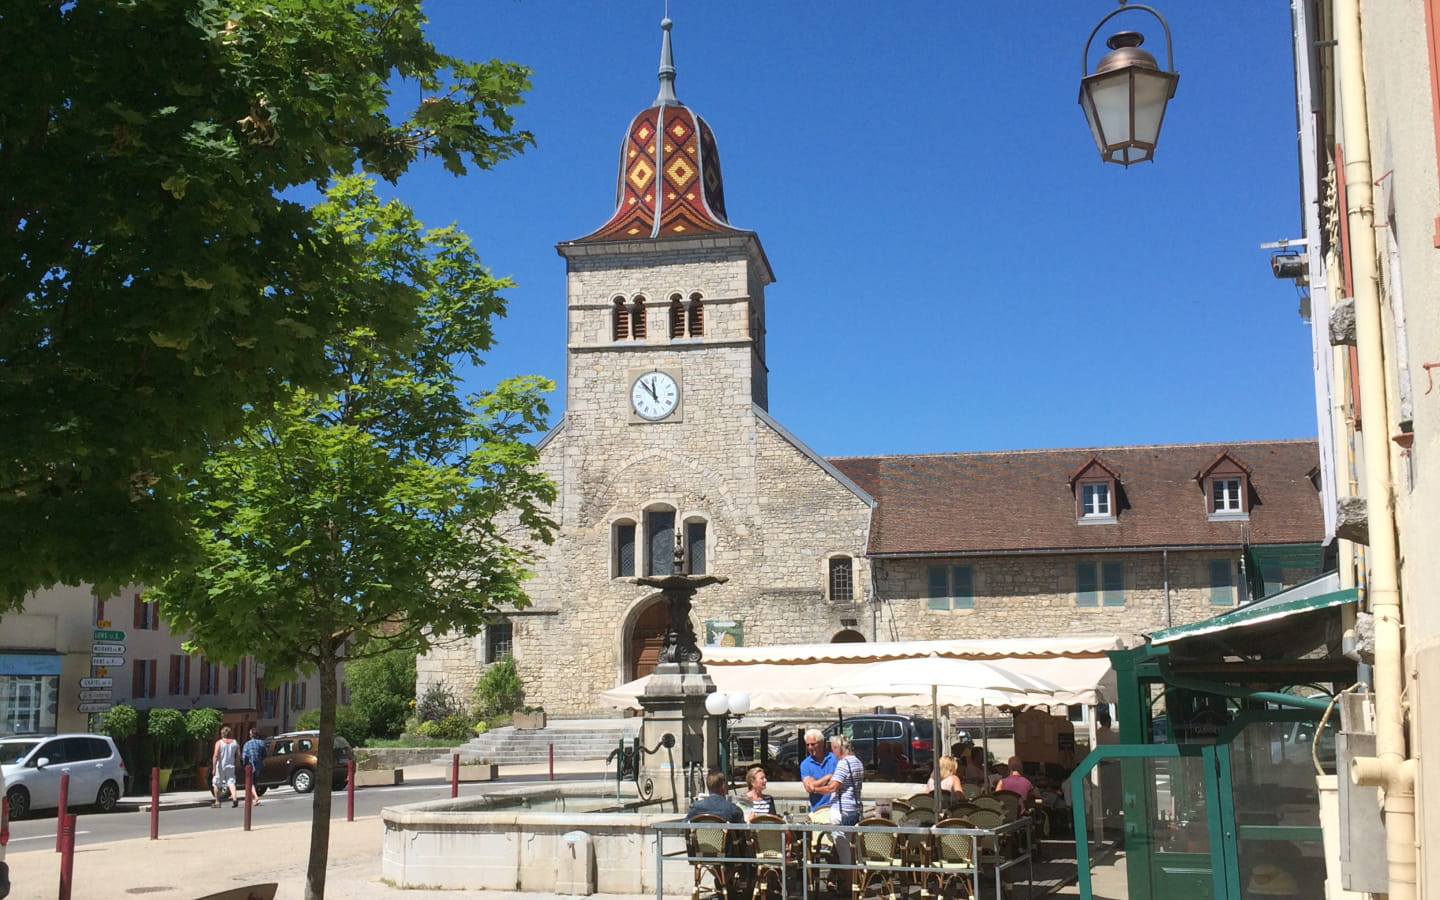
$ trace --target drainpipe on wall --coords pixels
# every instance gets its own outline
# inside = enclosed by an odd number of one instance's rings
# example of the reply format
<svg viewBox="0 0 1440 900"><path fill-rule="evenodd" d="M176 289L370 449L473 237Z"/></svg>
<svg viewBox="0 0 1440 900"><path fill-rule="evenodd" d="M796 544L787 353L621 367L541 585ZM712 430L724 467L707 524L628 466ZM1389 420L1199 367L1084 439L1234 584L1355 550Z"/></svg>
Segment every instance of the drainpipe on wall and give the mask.
<svg viewBox="0 0 1440 900"><path fill-rule="evenodd" d="M1162 571L1165 624L1166 629L1173 627L1173 619L1168 564L1168 548L1162 550ZM1096 745L1092 743L1092 747Z"/></svg>
<svg viewBox="0 0 1440 900"><path fill-rule="evenodd" d="M1390 469L1390 448L1376 246L1372 172L1363 61L1359 0L1334 0L1334 14L1337 44L1337 73L1343 129L1344 169L1353 279L1360 400L1364 417L1361 433L1365 455L1365 495L1367 500L1369 573L1366 594L1375 624L1375 661L1372 678L1376 701L1376 756L1353 759L1350 774L1355 783L1383 788L1390 900L1413 900L1416 896L1415 761L1407 757L1402 695L1404 685L1401 600L1398 583L1396 535Z"/></svg>

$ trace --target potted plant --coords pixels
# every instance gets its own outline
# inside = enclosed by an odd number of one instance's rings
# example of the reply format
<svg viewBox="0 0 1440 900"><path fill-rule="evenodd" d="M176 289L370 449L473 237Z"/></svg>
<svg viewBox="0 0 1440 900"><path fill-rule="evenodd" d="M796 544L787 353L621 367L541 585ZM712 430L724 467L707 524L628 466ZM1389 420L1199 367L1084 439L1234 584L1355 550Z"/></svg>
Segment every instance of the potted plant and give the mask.
<svg viewBox="0 0 1440 900"><path fill-rule="evenodd" d="M194 708L185 713L185 725L187 734L193 741L201 743L203 748L201 760L197 765L197 784L202 787L209 785L210 756L207 752L211 743L217 738L224 718L218 710L211 708Z"/></svg>
<svg viewBox="0 0 1440 900"><path fill-rule="evenodd" d="M162 791L167 789L177 754L187 736L185 717L179 710L168 708L155 708L150 710L147 718L146 731L155 764L160 770L160 787Z"/></svg>

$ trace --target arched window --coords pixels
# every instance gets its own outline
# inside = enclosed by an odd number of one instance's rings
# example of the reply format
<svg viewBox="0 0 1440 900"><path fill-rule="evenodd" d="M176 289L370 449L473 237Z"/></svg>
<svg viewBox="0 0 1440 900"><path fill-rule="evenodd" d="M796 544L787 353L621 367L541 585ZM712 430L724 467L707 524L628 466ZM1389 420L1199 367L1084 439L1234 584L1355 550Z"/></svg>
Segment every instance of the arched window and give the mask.
<svg viewBox="0 0 1440 900"><path fill-rule="evenodd" d="M679 294L672 296L669 308L669 334L672 339L684 338L686 324L685 309Z"/></svg>
<svg viewBox="0 0 1440 900"><path fill-rule="evenodd" d="M645 563L646 575L659 576L674 574L675 511L666 506L645 511L646 558Z"/></svg>
<svg viewBox="0 0 1440 900"><path fill-rule="evenodd" d="M695 517L690 517L685 520L684 534L686 554L687 574L697 575L706 573L708 542L708 532L707 523L703 518Z"/></svg>
<svg viewBox="0 0 1440 900"><path fill-rule="evenodd" d="M623 519L615 522L612 526L612 577L630 577L636 575L636 524L633 520Z"/></svg>
<svg viewBox="0 0 1440 900"><path fill-rule="evenodd" d="M831 603L844 604L854 603L854 583L853 560L848 556L834 556L829 561L829 595Z"/></svg>
<svg viewBox="0 0 1440 900"><path fill-rule="evenodd" d="M616 341L628 340L630 336L630 320L629 311L623 297L616 297L613 301L612 326L612 339Z"/></svg>
<svg viewBox="0 0 1440 900"><path fill-rule="evenodd" d="M693 338L703 337L704 331L704 312L702 296L698 292L691 294L688 311L688 335Z"/></svg>
<svg viewBox="0 0 1440 900"><path fill-rule="evenodd" d="M636 298L633 304L631 312L631 337L635 339L643 339L647 337L647 322L645 302L645 298L641 296Z"/></svg>

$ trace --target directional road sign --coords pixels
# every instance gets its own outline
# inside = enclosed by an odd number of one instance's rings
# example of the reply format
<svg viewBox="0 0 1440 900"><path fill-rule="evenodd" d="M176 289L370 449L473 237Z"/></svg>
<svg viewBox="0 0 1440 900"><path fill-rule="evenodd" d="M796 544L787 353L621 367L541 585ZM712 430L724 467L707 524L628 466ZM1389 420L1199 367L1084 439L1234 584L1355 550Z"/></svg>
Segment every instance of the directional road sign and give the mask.
<svg viewBox="0 0 1440 900"><path fill-rule="evenodd" d="M126 636L126 632L121 630L101 629L96 628L93 632L93 640L97 641L116 642L124 641Z"/></svg>
<svg viewBox="0 0 1440 900"><path fill-rule="evenodd" d="M78 711L82 713L97 713L104 712L114 705L110 702L87 702L78 704Z"/></svg>
<svg viewBox="0 0 1440 900"><path fill-rule="evenodd" d="M79 700L84 701L97 701L104 700L108 701L113 699L112 691L108 689L98 689L96 690L81 690L79 693Z"/></svg>
<svg viewBox="0 0 1440 900"><path fill-rule="evenodd" d="M103 688L109 688L113 687L113 678L105 677L88 677L79 679L79 685L82 689Z"/></svg>
<svg viewBox="0 0 1440 900"><path fill-rule="evenodd" d="M116 656L92 656L91 665L97 667L101 666L108 667L120 667L124 665L125 661L124 657Z"/></svg>
<svg viewBox="0 0 1440 900"><path fill-rule="evenodd" d="M97 654L116 654L123 655L126 649L124 644L108 643L92 643L92 653Z"/></svg>

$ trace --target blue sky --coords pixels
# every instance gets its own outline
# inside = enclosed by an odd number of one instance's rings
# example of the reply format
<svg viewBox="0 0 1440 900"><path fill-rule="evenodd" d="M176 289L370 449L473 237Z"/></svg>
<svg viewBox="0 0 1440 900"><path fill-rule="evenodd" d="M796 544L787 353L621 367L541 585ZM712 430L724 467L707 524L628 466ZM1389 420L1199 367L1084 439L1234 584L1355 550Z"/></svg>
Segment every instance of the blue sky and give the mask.
<svg viewBox="0 0 1440 900"><path fill-rule="evenodd" d="M1129 168L1101 164L1076 100L1085 38L1114 2L863 2L859 0L671 0L678 96L711 124L719 144L731 224L758 232L778 279L767 291L771 413L824 456L1307 437L1315 434L1310 349L1293 284L1272 278L1262 242L1300 236L1295 113L1288 2L1152 3L1170 22L1180 83L1166 117L1156 161ZM471 383L479 390L510 374L540 373L561 382L552 405L557 416L564 404L564 265L553 246L598 228L613 211L619 145L631 117L654 100L663 4L633 0L430 0L431 35L443 51L466 57L511 59L534 68L533 89L517 115L538 146L492 170L456 180L432 163L404 179L396 192L431 225L459 222L493 271L516 279L496 348ZM1110 19L1091 47L1091 66L1113 31L1134 27L1164 63L1164 38L1155 18L1134 9Z"/></svg>

